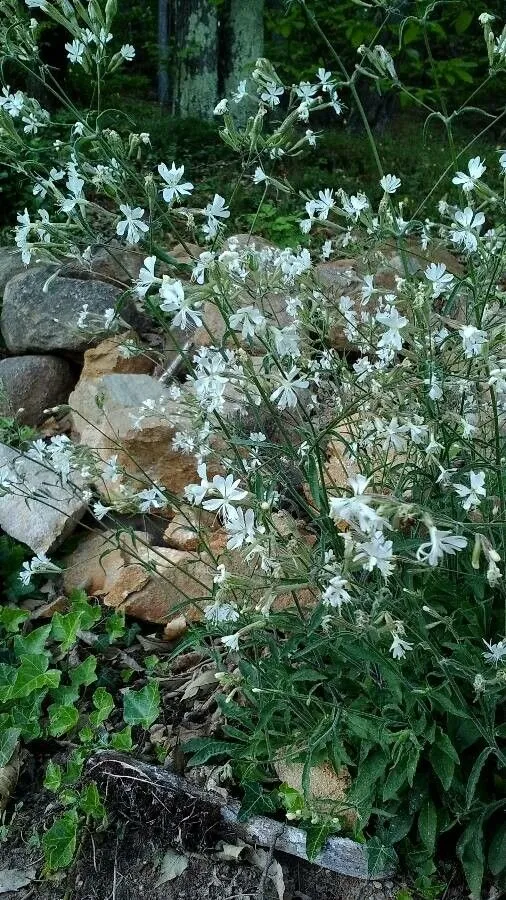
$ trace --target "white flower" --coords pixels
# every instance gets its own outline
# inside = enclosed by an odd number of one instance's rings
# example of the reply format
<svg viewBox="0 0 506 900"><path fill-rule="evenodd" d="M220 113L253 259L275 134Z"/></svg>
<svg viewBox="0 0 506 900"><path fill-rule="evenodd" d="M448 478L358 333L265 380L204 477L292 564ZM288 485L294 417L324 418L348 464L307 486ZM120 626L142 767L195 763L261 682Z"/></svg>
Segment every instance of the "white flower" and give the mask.
<svg viewBox="0 0 506 900"><path fill-rule="evenodd" d="M381 531L377 531L371 535L369 540L356 544L356 548L357 552L354 558L355 561L362 562L363 568L367 571L373 571L374 568L378 568L386 580L389 576L393 569L392 559L393 555L393 541L387 540Z"/></svg>
<svg viewBox="0 0 506 900"><path fill-rule="evenodd" d="M177 201L182 196L190 195L192 190L194 189L194 185L190 182L180 183L184 173L184 165L177 167L173 161L170 171L165 163L158 164L158 171L163 180L166 182L167 187L163 188L161 192L165 202L170 203L175 198Z"/></svg>
<svg viewBox="0 0 506 900"><path fill-rule="evenodd" d="M200 327L202 323L202 315L198 308L192 308L191 301L185 295L182 282L178 280L171 282L167 276L163 276L162 285L159 292L162 299L159 308L165 312L176 313L171 323L185 331L189 323L193 326Z"/></svg>
<svg viewBox="0 0 506 900"><path fill-rule="evenodd" d="M322 246L321 255L322 260L328 260L332 252L332 241L327 239Z"/></svg>
<svg viewBox="0 0 506 900"><path fill-rule="evenodd" d="M424 273L427 280L431 282L432 288L432 295L435 300L442 295L441 294L449 290L454 280L454 276L448 272L445 263L431 263L426 269Z"/></svg>
<svg viewBox="0 0 506 900"><path fill-rule="evenodd" d="M363 193L360 193L349 197L343 195L343 209L346 214L353 219L357 220L363 210L369 207L369 202L367 198Z"/></svg>
<svg viewBox="0 0 506 900"><path fill-rule="evenodd" d="M236 608L232 604L226 603L221 603L217 600L211 605L206 606L204 609L204 615L205 619L215 625L225 622L236 622L239 618L239 614Z"/></svg>
<svg viewBox="0 0 506 900"><path fill-rule="evenodd" d="M217 116L220 115L224 115L228 110L228 102L227 98L223 98L214 108L213 114Z"/></svg>
<svg viewBox="0 0 506 900"><path fill-rule="evenodd" d="M332 74L330 71L326 71L323 67L319 67L317 74L317 77L320 82L321 88L324 92L330 92L332 89Z"/></svg>
<svg viewBox="0 0 506 900"><path fill-rule="evenodd" d="M489 24L493 21L494 21L495 17L494 15L486 12L479 14L478 19L479 23L484 26L484 25Z"/></svg>
<svg viewBox="0 0 506 900"><path fill-rule="evenodd" d="M353 497L338 497L330 499L330 517L337 523L343 521L351 525L359 528L363 533L368 534L373 532L377 533L384 527L388 527L386 520L380 517L370 505L370 498L358 494Z"/></svg>
<svg viewBox="0 0 506 900"><path fill-rule="evenodd" d="M208 218L207 224L203 228L204 232L209 239L215 238L220 224L219 219L226 219L230 217L230 211L226 205L226 201L222 196L215 194L212 203L207 204L203 211Z"/></svg>
<svg viewBox="0 0 506 900"><path fill-rule="evenodd" d="M309 386L309 382L302 378L298 378L299 372L294 366L286 376L277 375L275 376L280 386L275 389L270 396L270 401L276 401L278 408L283 410L289 407L295 407L297 404L297 396L296 391L305 389Z"/></svg>
<svg viewBox="0 0 506 900"><path fill-rule="evenodd" d="M120 49L119 53L125 61L131 61L135 58L136 52L135 48L130 44L124 44Z"/></svg>
<svg viewBox="0 0 506 900"><path fill-rule="evenodd" d="M474 213L470 207L466 207L465 209L456 211L454 217L456 224L450 232L450 237L453 242L464 247L468 252L474 252L477 248L478 244L477 237L486 218L482 212Z"/></svg>
<svg viewBox="0 0 506 900"><path fill-rule="evenodd" d="M261 331L265 328L266 320L257 308L252 306L241 307L240 309L230 317L230 327L234 330L241 330L242 339L253 338L257 331Z"/></svg>
<svg viewBox="0 0 506 900"><path fill-rule="evenodd" d="M112 507L103 505L99 500L93 504L92 508L93 514L96 519L100 521L111 511Z"/></svg>
<svg viewBox="0 0 506 900"><path fill-rule="evenodd" d="M268 179L266 175L262 168L258 166L255 170L254 175L252 176L254 184L259 184L264 182Z"/></svg>
<svg viewBox="0 0 506 900"><path fill-rule="evenodd" d="M161 490L155 486L151 488L143 490L137 493L136 498L139 502L139 510L142 512L148 512L154 509L161 509L167 506L167 499Z"/></svg>
<svg viewBox="0 0 506 900"><path fill-rule="evenodd" d="M19 574L19 578L25 586L30 584L32 576L38 574L59 574L62 570L60 567L50 561L43 552L39 552L29 562L25 561L22 566L22 570Z"/></svg>
<svg viewBox="0 0 506 900"><path fill-rule="evenodd" d="M185 498L193 505L200 505L206 494L210 486L210 484L207 478L207 471L206 464L202 463L197 467L197 473L201 480L200 484L193 484L187 485L184 489Z"/></svg>
<svg viewBox="0 0 506 900"><path fill-rule="evenodd" d="M233 504L241 501L247 496L247 492L238 488L240 480L234 480L233 474L229 473L226 477L215 475L210 486L211 490L221 496L207 500L205 500L202 504L205 509L221 514L224 524L236 518L238 513Z"/></svg>
<svg viewBox="0 0 506 900"><path fill-rule="evenodd" d="M463 500L462 506L466 511L479 506L481 502L481 497L486 497L485 480L485 473L482 471L478 472L470 471L469 475L470 479L470 487L460 483L454 484L455 491Z"/></svg>
<svg viewBox="0 0 506 900"><path fill-rule="evenodd" d="M333 197L333 192L330 188L323 191L319 191L319 200L315 201L314 207L317 217L322 220L326 220L330 211L335 205L335 201Z"/></svg>
<svg viewBox="0 0 506 900"><path fill-rule="evenodd" d="M335 90L332 90L330 95L331 99L331 105L335 112L338 116L342 114L344 106L337 93Z"/></svg>
<svg viewBox="0 0 506 900"><path fill-rule="evenodd" d="M85 44L79 40L75 39L70 43L66 43L65 48L67 51L67 55L69 59L72 64L82 64L83 60L83 56L85 52L86 48Z"/></svg>
<svg viewBox="0 0 506 900"><path fill-rule="evenodd" d="M471 191L475 188L477 179L478 181L487 169L480 157L474 157L468 163L468 173L461 172L457 172L452 180L453 184L460 185L466 193Z"/></svg>
<svg viewBox="0 0 506 900"><path fill-rule="evenodd" d="M104 327L107 331L109 329L114 321L116 313L115 309L111 307L106 309L104 313Z"/></svg>
<svg viewBox="0 0 506 900"><path fill-rule="evenodd" d="M221 643L230 651L239 651L239 634L237 633L231 635L225 636L221 638Z"/></svg>
<svg viewBox="0 0 506 900"><path fill-rule="evenodd" d="M387 174L380 179L380 185L386 193L391 194L395 193L401 185L401 180L396 176L391 174Z"/></svg>
<svg viewBox="0 0 506 900"><path fill-rule="evenodd" d="M274 83L268 83L263 91L260 95L261 99L272 109L280 103L280 98L284 93L284 88Z"/></svg>
<svg viewBox="0 0 506 900"><path fill-rule="evenodd" d="M47 0L25 0L26 6L30 9L38 9L45 10L47 6Z"/></svg>
<svg viewBox="0 0 506 900"><path fill-rule="evenodd" d="M499 164L503 171L506 171L506 152L502 152L499 158Z"/></svg>
<svg viewBox="0 0 506 900"><path fill-rule="evenodd" d="M413 648L413 644L401 638L397 632L391 632L393 640L391 645L390 650L394 659L399 659L404 657L407 651L411 651Z"/></svg>
<svg viewBox="0 0 506 900"><path fill-rule="evenodd" d="M229 537L227 544L227 549L232 550L238 549L242 547L244 543L249 544L254 543L256 536L256 530L254 512L252 509L247 509L245 513L241 508L237 509L235 518L229 520L224 524ZM258 530L264 531L263 528Z"/></svg>
<svg viewBox="0 0 506 900"><path fill-rule="evenodd" d="M439 530L434 526L430 526L429 531L430 541L421 545L418 549L416 555L418 560L422 562L426 562L432 567L436 567L445 554L454 556L457 551L463 550L467 545L467 539L462 536L455 535L448 531L443 530Z"/></svg>
<svg viewBox="0 0 506 900"><path fill-rule="evenodd" d="M323 604L336 608L341 612L342 604L351 602L351 597L347 589L349 583L342 576L338 575L332 577L327 588L322 595L322 600Z"/></svg>
<svg viewBox="0 0 506 900"><path fill-rule="evenodd" d="M391 348L399 351L402 347L402 338L400 331L407 325L409 320L405 317L400 315L396 307L390 306L384 312L376 314L375 320L388 330L383 334L378 343L379 347Z"/></svg>
<svg viewBox="0 0 506 900"><path fill-rule="evenodd" d="M463 344L464 354L466 358L471 358L480 354L484 344L488 341L488 336L486 332L470 325L460 327L460 332Z"/></svg>
<svg viewBox="0 0 506 900"><path fill-rule="evenodd" d="M316 136L313 130L309 129L306 129L305 136L309 146L315 147L316 145Z"/></svg>
<svg viewBox="0 0 506 900"><path fill-rule="evenodd" d="M232 99L234 103L239 104L244 98L247 94L247 80L241 80L238 85L236 91L232 93Z"/></svg>
<svg viewBox="0 0 506 900"><path fill-rule="evenodd" d="M120 236L124 235L126 230L126 240L128 244L133 244L138 243L142 235L149 231L149 227L142 219L144 215L144 209L139 207L133 208L125 204L121 204L119 208L125 217L125 219L118 222L116 229L116 233Z"/></svg>
<svg viewBox="0 0 506 900"><path fill-rule="evenodd" d="M506 657L506 640L502 640L497 643L488 642L484 640L483 642L488 649L488 652L483 652L483 656L487 662L495 663L496 667L502 659Z"/></svg>
<svg viewBox="0 0 506 900"><path fill-rule="evenodd" d="M135 291L139 297L144 297L151 286L159 281L159 280L155 275L156 256L150 256L144 259L143 267L141 267L135 287Z"/></svg>

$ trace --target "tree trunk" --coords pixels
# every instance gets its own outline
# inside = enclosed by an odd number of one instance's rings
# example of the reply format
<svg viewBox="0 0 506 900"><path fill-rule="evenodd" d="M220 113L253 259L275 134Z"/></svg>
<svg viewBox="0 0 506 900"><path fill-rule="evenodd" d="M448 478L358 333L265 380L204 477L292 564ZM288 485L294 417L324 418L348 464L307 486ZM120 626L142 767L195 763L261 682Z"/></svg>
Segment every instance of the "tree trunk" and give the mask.
<svg viewBox="0 0 506 900"><path fill-rule="evenodd" d="M218 22L216 6L207 0L174 0L174 27L177 51L176 68L176 111L182 117L196 117L204 119L211 119L218 96L217 50L218 40Z"/></svg>
<svg viewBox="0 0 506 900"><path fill-rule="evenodd" d="M225 26L226 36L226 50L224 64L224 96L229 98L240 81L249 77L257 59L263 56L264 50L264 0L229 0L227 9ZM237 109L245 114L252 111L247 109L245 105L241 104Z"/></svg>
<svg viewBox="0 0 506 900"><path fill-rule="evenodd" d="M160 104L165 106L168 102L169 88L168 63L169 57L169 33L168 10L168 0L158 0L158 100Z"/></svg>

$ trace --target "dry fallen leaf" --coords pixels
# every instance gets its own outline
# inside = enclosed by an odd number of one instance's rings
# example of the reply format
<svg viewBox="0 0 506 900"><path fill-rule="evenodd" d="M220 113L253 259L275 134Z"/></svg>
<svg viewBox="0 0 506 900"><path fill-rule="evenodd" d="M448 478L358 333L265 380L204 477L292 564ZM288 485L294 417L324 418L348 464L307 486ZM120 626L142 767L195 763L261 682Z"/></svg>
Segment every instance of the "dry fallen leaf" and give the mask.
<svg viewBox="0 0 506 900"><path fill-rule="evenodd" d="M276 860L272 860L267 871L267 876L275 885L279 900L283 900L286 888L284 880L283 870L280 863ZM250 848L247 854L248 861L254 865L260 870L264 872L268 864L270 852L260 848Z"/></svg>
<svg viewBox="0 0 506 900"><path fill-rule="evenodd" d="M187 686L182 696L183 700L191 699L197 695L200 688L211 685L218 686L215 677L215 669L213 668L200 672L199 674L195 673L190 682Z"/></svg>
<svg viewBox="0 0 506 900"><path fill-rule="evenodd" d="M13 752L9 761L5 765L0 767L0 814L4 810L10 797L13 794L17 784L21 765L21 753L20 746L18 743Z"/></svg>
<svg viewBox="0 0 506 900"><path fill-rule="evenodd" d="M221 848L217 851L216 856L219 860L230 862L236 862L240 859L244 849L247 845L240 841L239 841L237 845L225 842L221 842Z"/></svg>
<svg viewBox="0 0 506 900"><path fill-rule="evenodd" d="M31 883L36 878L36 871L32 868L24 870L18 869L8 869L0 870L0 894L17 891Z"/></svg>
<svg viewBox="0 0 506 900"><path fill-rule="evenodd" d="M187 868L189 861L187 856L176 852L169 848L163 856L160 867L160 875L154 887L159 887L179 877Z"/></svg>

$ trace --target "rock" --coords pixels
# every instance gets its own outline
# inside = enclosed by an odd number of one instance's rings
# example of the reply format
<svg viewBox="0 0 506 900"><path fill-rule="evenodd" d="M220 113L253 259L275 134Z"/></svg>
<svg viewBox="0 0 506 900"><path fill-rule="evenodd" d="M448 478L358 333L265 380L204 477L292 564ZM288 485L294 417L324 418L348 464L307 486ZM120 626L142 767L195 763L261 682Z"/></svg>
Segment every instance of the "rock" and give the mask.
<svg viewBox="0 0 506 900"><path fill-rule="evenodd" d="M331 815L336 815L343 819L349 827L353 827L357 821L357 813L355 809L346 806L346 797L351 786L351 777L348 768L344 766L337 773L330 763L324 762L311 768L309 779L309 796L306 798L309 806L314 806L314 810ZM285 760L276 760L273 765L279 780L304 795L303 782L304 764Z"/></svg>
<svg viewBox="0 0 506 900"><path fill-rule="evenodd" d="M24 411L17 416L18 421L24 424L36 426L44 417L44 410L66 402L76 380L69 364L65 360L52 356L27 355L7 358L0 361L0 415L5 416L14 415L20 407Z"/></svg>
<svg viewBox="0 0 506 900"><path fill-rule="evenodd" d="M188 512L186 513L179 511L172 520L164 532L163 539L170 548L186 551L196 551L199 543L199 525L197 515L198 511L188 507Z"/></svg>
<svg viewBox="0 0 506 900"><path fill-rule="evenodd" d="M57 267L43 265L19 274L10 280L5 288L1 318L1 330L6 344L11 353L51 353L55 351L80 352L98 341L92 339L89 332L92 328L103 329L105 311L115 307L120 293L117 288L99 281L72 279L58 276L49 284L47 294L42 291L49 277L57 271ZM89 328L80 330L76 324L85 303L89 309Z"/></svg>
<svg viewBox="0 0 506 900"><path fill-rule="evenodd" d="M127 332L109 337L96 346L85 351L84 356L84 363L81 378L97 378L109 374L152 374L154 367L154 362L145 355L126 356L121 352L121 348L127 340L138 343L134 332Z"/></svg>
<svg viewBox="0 0 506 900"><path fill-rule="evenodd" d="M119 463L129 473L144 482L154 481L162 484L175 494L179 494L187 484L196 480L196 469L193 457L184 455L172 449L172 439L177 431L185 430L188 424L179 402L172 400L167 390L153 377L146 375L133 375L113 374L91 379L82 378L69 398L73 433L80 442L96 450L104 461L117 453ZM164 408L164 415L147 415L135 429L134 421L138 419L142 405L145 401L153 401L156 409ZM95 400L101 398L99 406ZM114 484L110 488L114 493Z"/></svg>
<svg viewBox="0 0 506 900"><path fill-rule="evenodd" d="M213 579L213 572L207 564L190 553L159 547L154 547L144 551L145 562L156 566L156 573L149 572L140 564L127 565L123 570L116 584L104 597L104 605L121 610L131 616L157 624L165 624L176 616L184 615L186 621L199 621L203 614L197 601L204 605L210 602Z"/></svg>
<svg viewBox="0 0 506 900"><path fill-rule="evenodd" d="M7 494L0 497L0 527L13 538L28 545L35 553L49 553L59 545L73 530L87 508L87 503L79 496L81 484L77 476L73 476L73 481L76 486L62 484L58 476L43 466L4 444L0 444L0 471L5 467L10 470L14 469L22 481L23 496L16 494ZM30 499L38 496L42 499ZM25 498L29 498L29 504Z"/></svg>
<svg viewBox="0 0 506 900"><path fill-rule="evenodd" d="M172 641L177 639L183 635L187 629L188 625L186 618L184 616L180 615L168 622L163 631L163 638L168 641Z"/></svg>
<svg viewBox="0 0 506 900"><path fill-rule="evenodd" d="M24 271L29 267L36 264L32 263L27 266L23 263L20 252L14 248L9 247L0 247L0 298L2 297L7 283L15 276Z"/></svg>

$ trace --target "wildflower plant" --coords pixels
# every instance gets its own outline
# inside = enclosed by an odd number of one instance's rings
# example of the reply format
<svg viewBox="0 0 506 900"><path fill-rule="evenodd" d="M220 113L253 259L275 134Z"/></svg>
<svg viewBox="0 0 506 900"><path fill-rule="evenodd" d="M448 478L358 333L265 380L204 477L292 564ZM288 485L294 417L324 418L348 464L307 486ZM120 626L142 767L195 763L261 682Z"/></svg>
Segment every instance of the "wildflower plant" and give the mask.
<svg viewBox="0 0 506 900"><path fill-rule="evenodd" d="M166 365L162 378L168 402L146 400L137 418L162 417L174 428L172 450L194 461L194 477L180 493L130 472L124 464L59 438L35 442L26 454L52 470L89 502L97 522L114 529L115 514L138 511L151 515L168 506L201 523L198 541L214 577L196 601L203 617L187 640L208 648L220 668L222 741L192 741L193 762L226 757L245 786L271 777L280 758L303 763L303 801L311 822L338 829L353 810L355 834L371 838L371 859L400 851L421 877L431 875L441 841L455 847L473 895L479 896L485 876L505 877L506 655L505 527L506 327L503 284L505 191L486 181L490 170L506 187L506 153L487 161L455 148L451 114L428 108L445 123L453 157L452 194L441 198L439 221L424 219L424 198L413 198L408 217L400 173L385 173L370 132L382 195L377 204L359 189L349 196L335 184L301 197L300 235L310 236L309 247L276 248L254 239L225 239L234 196L217 194L202 208L192 205L193 177L181 160L162 160L155 171L147 171L142 158L150 136L110 129L100 101L102 78L132 58L133 47L116 48L111 32L115 0L31 0L26 4L1 0L3 71L29 71L68 108L70 104L37 52L39 23L45 15L69 31L68 60L95 78L95 106L64 127L15 84L4 86L0 106L2 158L32 179L38 210L19 212L15 240L25 259L76 260L88 268L96 250L135 249L144 261L135 280L125 272L122 299L134 298L180 348L182 366ZM251 76L215 108L224 141L238 153L258 211L266 199L291 188L284 172L291 157L318 147L318 132L307 125L322 109L340 119L351 102L361 106L356 84L363 77L407 92L379 38L360 50L357 67L350 76L331 47L336 73L320 68L311 82L283 85L270 61L259 59ZM350 777L350 789L330 815L310 803L310 768L325 760ZM491 78L504 79L505 41L489 17L482 17ZM35 130L45 137L53 164L46 172L25 139ZM24 492L22 474L15 469L2 472L2 492ZM182 264L169 250L177 241L206 247ZM236 124L234 109L247 98L257 107L244 126ZM227 547L217 555L207 523L219 523ZM24 566L23 581L51 566L40 557ZM358 259L351 277L338 261L344 256ZM331 284L321 262L336 269Z"/></svg>

